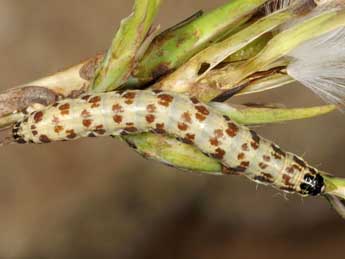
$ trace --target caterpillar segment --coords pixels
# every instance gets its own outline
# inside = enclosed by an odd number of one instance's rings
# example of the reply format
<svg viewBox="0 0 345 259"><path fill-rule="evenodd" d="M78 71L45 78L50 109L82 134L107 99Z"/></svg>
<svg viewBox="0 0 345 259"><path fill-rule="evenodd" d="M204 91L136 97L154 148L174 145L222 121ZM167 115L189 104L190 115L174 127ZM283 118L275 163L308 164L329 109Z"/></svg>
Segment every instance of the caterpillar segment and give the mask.
<svg viewBox="0 0 345 259"><path fill-rule="evenodd" d="M135 134L142 132L153 132L157 134L168 134L185 143L194 145L205 154L218 160L224 167L224 175L230 172L243 175L258 183L268 185L289 193L297 193L303 196L314 196L324 194L324 179L317 169L309 165L301 158L291 153L286 152L272 142L261 137L247 127L239 125L227 117L220 114L212 108L198 101L197 99L174 93L148 90L142 91L132 91L82 95L79 99L68 99L57 102L53 105L27 115L13 127L13 139L19 143L35 143L39 144L52 142L73 140L85 137L112 136L118 135Z"/></svg>

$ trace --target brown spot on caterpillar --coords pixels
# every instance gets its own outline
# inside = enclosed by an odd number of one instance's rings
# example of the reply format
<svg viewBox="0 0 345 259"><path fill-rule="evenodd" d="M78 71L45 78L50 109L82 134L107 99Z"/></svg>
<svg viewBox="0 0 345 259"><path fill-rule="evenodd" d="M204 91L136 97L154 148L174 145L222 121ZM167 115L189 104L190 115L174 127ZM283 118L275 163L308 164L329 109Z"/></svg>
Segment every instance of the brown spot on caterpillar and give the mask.
<svg viewBox="0 0 345 259"><path fill-rule="evenodd" d="M269 162L270 162L271 158L270 156L266 155L264 155L263 158L264 161Z"/></svg>
<svg viewBox="0 0 345 259"><path fill-rule="evenodd" d="M242 160L245 159L245 154L243 153L239 153L241 154L238 154L237 158L238 160Z"/></svg>
<svg viewBox="0 0 345 259"><path fill-rule="evenodd" d="M95 130L95 132L99 135L104 135L106 132L106 130L102 129L98 129L100 130ZM136 132L136 131L135 130L135 132Z"/></svg>
<svg viewBox="0 0 345 259"><path fill-rule="evenodd" d="M214 132L216 138L218 138L218 139L223 137L224 135L223 130L221 129L216 129Z"/></svg>
<svg viewBox="0 0 345 259"><path fill-rule="evenodd" d="M272 155L273 155L275 159L280 160L282 159L282 155L281 157L280 155L276 153L272 153Z"/></svg>
<svg viewBox="0 0 345 259"><path fill-rule="evenodd" d="M195 97L191 97L190 100L191 100L193 104L198 104L201 102Z"/></svg>
<svg viewBox="0 0 345 259"><path fill-rule="evenodd" d="M194 143L195 138L195 134L187 133L185 137L185 138L191 142L192 143Z"/></svg>
<svg viewBox="0 0 345 259"><path fill-rule="evenodd" d="M197 105L196 107L195 105L195 109L198 111L195 116L196 116L197 119L201 122L205 120L206 118L210 113L209 111L205 106L201 105Z"/></svg>
<svg viewBox="0 0 345 259"><path fill-rule="evenodd" d="M178 125L178 129L182 131L184 131L188 130L188 125L184 123L179 122Z"/></svg>
<svg viewBox="0 0 345 259"><path fill-rule="evenodd" d="M138 131L139 130L135 127L133 122L129 122L127 123L126 124L126 128L124 130L125 132L130 133L134 133Z"/></svg>
<svg viewBox="0 0 345 259"><path fill-rule="evenodd" d="M124 93L123 96L124 98L129 99L134 99L136 97L136 93L131 91L128 91Z"/></svg>
<svg viewBox="0 0 345 259"><path fill-rule="evenodd" d="M37 128L36 125L31 125L31 130L33 130Z"/></svg>
<svg viewBox="0 0 345 259"><path fill-rule="evenodd" d="M190 113L188 112L184 112L181 116L182 120L187 123L192 123L192 119Z"/></svg>
<svg viewBox="0 0 345 259"><path fill-rule="evenodd" d="M38 131L34 130L35 131L32 131L33 136L37 136L38 135Z"/></svg>
<svg viewBox="0 0 345 259"><path fill-rule="evenodd" d="M259 162L259 167L264 170L265 169L269 166L265 163L261 162L260 164Z"/></svg>
<svg viewBox="0 0 345 259"><path fill-rule="evenodd" d="M58 134L62 132L64 129L64 127L60 125L58 125L54 127L54 131Z"/></svg>
<svg viewBox="0 0 345 259"><path fill-rule="evenodd" d="M121 115L114 115L113 118L114 122L117 122L115 123L120 124L122 122L123 118Z"/></svg>
<svg viewBox="0 0 345 259"><path fill-rule="evenodd" d="M287 186L291 186L289 187L293 186L293 183L289 182L291 181L291 177L288 175L284 174L282 178L283 178L284 182L284 184Z"/></svg>
<svg viewBox="0 0 345 259"><path fill-rule="evenodd" d="M127 126L124 130L128 133L134 133L138 131L138 129L136 127L132 126Z"/></svg>
<svg viewBox="0 0 345 259"><path fill-rule="evenodd" d="M235 137L237 134L239 130L239 127L235 124L231 122L228 123L228 129L227 127L226 133L231 137Z"/></svg>
<svg viewBox="0 0 345 259"><path fill-rule="evenodd" d="M163 106L168 107L169 107L174 98L173 96L166 94L160 94L159 96L158 94L158 99L159 99L158 103Z"/></svg>
<svg viewBox="0 0 345 259"><path fill-rule="evenodd" d="M215 153L211 154L212 157L216 159L222 160L223 159L225 154L226 154L225 150L221 149L222 148L217 148L215 151Z"/></svg>
<svg viewBox="0 0 345 259"><path fill-rule="evenodd" d="M39 123L41 120L42 122L43 116L44 115L42 111L38 111L40 112L35 113L34 118L33 116L35 123Z"/></svg>
<svg viewBox="0 0 345 259"><path fill-rule="evenodd" d="M255 150L257 150L259 148L259 144L256 142L252 141L251 144L252 148Z"/></svg>
<svg viewBox="0 0 345 259"><path fill-rule="evenodd" d="M273 154L276 159L281 159L281 158L286 156L285 152L282 151L279 146L278 146L274 144L271 145L271 146L274 152Z"/></svg>
<svg viewBox="0 0 345 259"><path fill-rule="evenodd" d="M26 117L23 121L23 123L28 123L29 117Z"/></svg>
<svg viewBox="0 0 345 259"><path fill-rule="evenodd" d="M130 105L134 103L134 99L126 99L125 104Z"/></svg>
<svg viewBox="0 0 345 259"><path fill-rule="evenodd" d="M295 162L300 166L303 168L306 168L307 166L306 162L302 159L294 155L293 158L294 162Z"/></svg>
<svg viewBox="0 0 345 259"><path fill-rule="evenodd" d="M67 133L66 137L69 139L73 139L77 137L77 135L73 129L69 130L66 130L66 135Z"/></svg>
<svg viewBox="0 0 345 259"><path fill-rule="evenodd" d="M157 122L156 127L154 130L155 133L160 134L164 134L166 133L165 128L165 127L164 123L158 123Z"/></svg>
<svg viewBox="0 0 345 259"><path fill-rule="evenodd" d="M155 113L156 111L156 106L153 104L149 104L146 109L148 109L146 110L150 113Z"/></svg>
<svg viewBox="0 0 345 259"><path fill-rule="evenodd" d="M244 143L241 148L242 148L243 151L249 151L249 147L247 143Z"/></svg>
<svg viewBox="0 0 345 259"><path fill-rule="evenodd" d="M150 115L146 115L146 117L145 117L147 122L149 123L153 123L155 120L155 116L152 114L148 114Z"/></svg>
<svg viewBox="0 0 345 259"><path fill-rule="evenodd" d="M106 132L106 130L105 130L103 125L98 125L94 131L95 132L100 135L104 135Z"/></svg>
<svg viewBox="0 0 345 259"><path fill-rule="evenodd" d="M59 108L61 115L69 115L70 105L69 103L66 103L60 106L59 106L58 110Z"/></svg>
<svg viewBox="0 0 345 259"><path fill-rule="evenodd" d="M195 116L197 120L201 122L205 120L207 118L205 116L199 113L196 113Z"/></svg>
<svg viewBox="0 0 345 259"><path fill-rule="evenodd" d="M190 145L192 145L194 142L186 138L178 138L177 140L182 142L183 143Z"/></svg>
<svg viewBox="0 0 345 259"><path fill-rule="evenodd" d="M83 125L88 128L89 127L91 126L92 122L92 120L90 119L84 119L82 122Z"/></svg>
<svg viewBox="0 0 345 259"><path fill-rule="evenodd" d="M246 168L248 168L250 164L250 162L248 161L245 161L241 162L240 166Z"/></svg>
<svg viewBox="0 0 345 259"><path fill-rule="evenodd" d="M183 142L183 143L191 145L194 144L195 136L195 134L193 134L187 133L184 138L175 138L179 141ZM203 153L207 156L209 156L209 154Z"/></svg>
<svg viewBox="0 0 345 259"><path fill-rule="evenodd" d="M88 110L84 109L81 113L81 116L84 117L90 117L91 115L91 114Z"/></svg>
<svg viewBox="0 0 345 259"><path fill-rule="evenodd" d="M255 131L251 130L250 129L250 133L252 137L253 142L252 140L251 145L254 150L257 150L259 147L260 142L260 138Z"/></svg>
<svg viewBox="0 0 345 259"><path fill-rule="evenodd" d="M56 107L60 106L59 105L59 104L60 103L56 102L51 106Z"/></svg>
<svg viewBox="0 0 345 259"><path fill-rule="evenodd" d="M91 107L92 108L96 108L100 106L101 97L99 96L95 96L91 98L88 102L92 104Z"/></svg>
<svg viewBox="0 0 345 259"><path fill-rule="evenodd" d="M124 111L123 107L119 104L114 104L112 107L112 111L118 113L124 112Z"/></svg>
<svg viewBox="0 0 345 259"><path fill-rule="evenodd" d="M41 141L39 142L46 143L50 143L51 142L50 138L46 135L40 135L39 140Z"/></svg>
<svg viewBox="0 0 345 259"><path fill-rule="evenodd" d="M208 116L210 113L208 109L204 106L202 105L197 105L199 106L195 106L195 109L200 113L203 115Z"/></svg>
<svg viewBox="0 0 345 259"><path fill-rule="evenodd" d="M83 100L88 101L91 96L92 95L84 95L80 98Z"/></svg>
<svg viewBox="0 0 345 259"><path fill-rule="evenodd" d="M219 142L217 138L211 138L209 141L212 146L218 146L219 144Z"/></svg>

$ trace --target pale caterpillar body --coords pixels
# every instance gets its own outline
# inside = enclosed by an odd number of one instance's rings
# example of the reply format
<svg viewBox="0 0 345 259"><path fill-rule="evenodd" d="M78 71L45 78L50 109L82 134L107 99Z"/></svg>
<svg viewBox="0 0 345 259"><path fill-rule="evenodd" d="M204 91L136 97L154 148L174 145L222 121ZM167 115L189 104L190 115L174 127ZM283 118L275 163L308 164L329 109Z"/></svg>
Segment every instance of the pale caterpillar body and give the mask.
<svg viewBox="0 0 345 259"><path fill-rule="evenodd" d="M223 173L236 173L241 174L258 183L267 184L284 191L291 193L296 193L306 196L324 194L324 180L321 173L315 168L310 166L301 158L291 153L282 151L277 145L259 136L255 132L244 126L239 125L227 117L222 115L211 107L200 102L195 98L173 93L147 90L141 91L130 90L122 93L116 92L84 95L76 99L67 99L60 101L53 105L27 115L13 127L13 139L19 143L45 143L70 140L86 137L108 136L124 134L134 134L151 131L157 134L168 134L186 143L195 145L203 153L216 159L223 165Z"/></svg>

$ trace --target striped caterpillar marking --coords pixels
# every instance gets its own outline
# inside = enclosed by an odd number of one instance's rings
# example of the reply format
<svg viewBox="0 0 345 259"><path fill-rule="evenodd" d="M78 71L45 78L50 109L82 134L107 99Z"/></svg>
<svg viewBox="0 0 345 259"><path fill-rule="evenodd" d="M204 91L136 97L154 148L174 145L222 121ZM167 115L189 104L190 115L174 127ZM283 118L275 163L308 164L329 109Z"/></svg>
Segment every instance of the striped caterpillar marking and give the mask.
<svg viewBox="0 0 345 259"><path fill-rule="evenodd" d="M275 144L259 136L255 132L233 122L230 118L221 115L216 111L196 99L174 93L154 91L127 91L123 93L114 92L90 95L84 95L77 99L69 99L58 102L54 105L28 115L13 127L13 136L17 143L44 143L77 139L83 137L91 137L130 134L151 131L157 134L167 134L177 137L180 141L197 146L203 153L220 161L224 167L224 173L236 172L244 175L256 182L270 185L281 190L291 193L298 193L304 196L322 194L324 189L324 181L318 170L310 166L301 158L293 154L284 152Z"/></svg>

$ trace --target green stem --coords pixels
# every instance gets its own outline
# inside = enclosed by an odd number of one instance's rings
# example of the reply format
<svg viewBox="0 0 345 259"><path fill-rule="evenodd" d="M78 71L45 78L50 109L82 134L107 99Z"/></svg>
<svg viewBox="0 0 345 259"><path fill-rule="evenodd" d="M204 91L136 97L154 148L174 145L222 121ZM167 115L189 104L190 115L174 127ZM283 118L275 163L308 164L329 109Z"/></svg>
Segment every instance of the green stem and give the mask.
<svg viewBox="0 0 345 259"><path fill-rule="evenodd" d="M323 175L323 176L325 180L325 186L326 188L325 193L329 195L334 195L340 198L345 200L345 180L344 178L340 178L327 175Z"/></svg>

